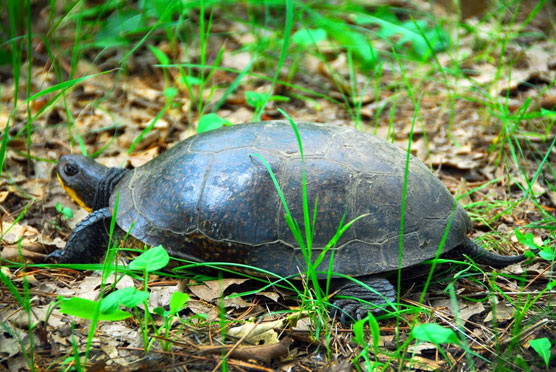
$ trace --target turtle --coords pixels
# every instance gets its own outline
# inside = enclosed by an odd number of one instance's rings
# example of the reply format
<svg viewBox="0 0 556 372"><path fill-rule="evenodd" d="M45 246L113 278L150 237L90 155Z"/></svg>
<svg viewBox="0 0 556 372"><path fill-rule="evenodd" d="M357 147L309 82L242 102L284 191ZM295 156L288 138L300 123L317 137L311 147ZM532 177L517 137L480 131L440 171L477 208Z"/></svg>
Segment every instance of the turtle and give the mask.
<svg viewBox="0 0 556 372"><path fill-rule="evenodd" d="M320 277L325 278L330 270L345 278L332 277L337 293L334 305L350 316L361 318L370 310L356 299L363 299L380 309L396 300L396 291L386 274L415 266L439 255L439 246L443 257L458 258L470 257L477 263L499 268L525 260L525 255L505 256L487 251L467 237L473 227L469 216L443 184L423 162L396 146L374 135L346 127L306 122L295 122L302 144L303 158L295 134L288 121L265 121L224 127L192 136L178 143L147 163L134 169L109 168L81 155L67 155L60 158L57 168L59 180L69 195L90 212L73 230L63 250L54 251L49 257L61 263L81 263L98 262L105 254L109 237L107 232L114 212L118 231L127 232L137 240L149 246L162 245L171 256L198 262L228 262L239 266L248 265L284 277L298 277L306 268L305 258L284 217L285 209L264 159L277 180L292 216L303 230L303 171L305 176L309 212L317 205L312 242L312 259L327 250L317 268ZM326 248L340 225L356 219L333 246ZM355 277L374 290L369 291L344 277ZM403 233L401 223L402 209L404 213Z"/></svg>

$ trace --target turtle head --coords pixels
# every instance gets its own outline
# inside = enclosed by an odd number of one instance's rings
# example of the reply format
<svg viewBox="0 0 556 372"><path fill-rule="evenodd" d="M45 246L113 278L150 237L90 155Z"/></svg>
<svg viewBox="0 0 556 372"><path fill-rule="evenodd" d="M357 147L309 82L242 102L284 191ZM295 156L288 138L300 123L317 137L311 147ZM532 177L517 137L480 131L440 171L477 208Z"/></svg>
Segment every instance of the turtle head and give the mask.
<svg viewBox="0 0 556 372"><path fill-rule="evenodd" d="M92 159L81 155L67 155L60 158L57 168L58 178L66 192L82 207L88 211L96 210L101 208L108 207L110 196L115 186L127 170L118 168L110 168L98 163Z"/></svg>

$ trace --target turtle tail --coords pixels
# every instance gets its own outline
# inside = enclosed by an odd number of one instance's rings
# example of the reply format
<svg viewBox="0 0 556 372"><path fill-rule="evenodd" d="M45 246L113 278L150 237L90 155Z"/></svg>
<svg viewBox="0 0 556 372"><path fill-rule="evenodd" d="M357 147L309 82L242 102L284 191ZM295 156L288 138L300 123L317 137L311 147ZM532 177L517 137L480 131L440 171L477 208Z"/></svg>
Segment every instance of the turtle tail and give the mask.
<svg viewBox="0 0 556 372"><path fill-rule="evenodd" d="M491 267L499 269L525 260L526 256L523 254L511 256L506 256L497 254L486 250L478 245L469 238L466 238L453 252L452 257L467 255L474 261L477 263L491 266ZM539 250L531 250L536 254Z"/></svg>

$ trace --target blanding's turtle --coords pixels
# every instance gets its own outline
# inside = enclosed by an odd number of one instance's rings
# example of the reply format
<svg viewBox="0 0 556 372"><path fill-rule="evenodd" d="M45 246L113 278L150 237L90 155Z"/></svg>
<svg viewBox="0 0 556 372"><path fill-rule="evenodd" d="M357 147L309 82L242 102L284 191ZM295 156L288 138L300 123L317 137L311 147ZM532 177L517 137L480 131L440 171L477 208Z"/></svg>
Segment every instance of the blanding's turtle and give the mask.
<svg viewBox="0 0 556 372"><path fill-rule="evenodd" d="M173 256L201 262L228 262L249 265L283 276L296 276L306 267L303 255L284 218L284 207L267 169L256 153L268 161L283 191L291 213L303 228L302 163L296 137L288 121L271 121L231 126L195 135L179 143L151 161L133 170L108 168L87 157L73 155L63 156L58 163L58 176L66 191L82 206L92 212L73 230L64 250L54 252L50 255L61 263L81 263L97 261L104 256L108 242L108 229L118 194L116 222L121 231L129 231L134 238L150 246L161 245ZM395 289L384 276L389 272L415 265L435 257L447 228L442 255L462 259L466 254L478 263L500 268L524 260L524 255L504 256L486 251L467 237L472 225L470 219L445 187L420 160L410 156L407 178L402 259L398 258L400 243L400 220L407 153L378 137L351 129L298 121L297 125L304 149L307 192L311 212L316 199L318 205L311 257L317 258L342 222L366 215L354 223L328 252L317 269L323 272L329 271L330 251L334 251L332 271L354 277L368 284L376 293L365 290L350 281L336 279L338 295L362 298L378 306L395 300ZM358 318L368 311L355 300L343 298L336 301L337 307Z"/></svg>

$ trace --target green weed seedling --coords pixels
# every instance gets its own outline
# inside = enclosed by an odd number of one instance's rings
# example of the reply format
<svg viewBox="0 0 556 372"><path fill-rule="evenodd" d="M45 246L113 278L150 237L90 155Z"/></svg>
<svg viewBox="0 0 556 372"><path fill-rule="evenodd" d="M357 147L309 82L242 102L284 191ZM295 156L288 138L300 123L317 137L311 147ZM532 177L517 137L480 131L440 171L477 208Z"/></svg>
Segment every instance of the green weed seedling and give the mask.
<svg viewBox="0 0 556 372"><path fill-rule="evenodd" d="M141 330L145 352L149 350L156 339L163 331L167 339L171 324L175 315L184 308L189 299L188 295L178 291L172 294L169 311L159 308L153 309L153 313L160 315L164 318L164 325L158 329L153 321L148 306L149 293L148 288L148 277L149 273L162 269L169 263L169 255L162 246L156 246L146 251L140 255L129 264L129 270L143 272L145 290L139 290L134 287L119 289L96 301L76 297L70 298L58 297L58 306L61 313L78 317L82 319L91 320L91 328L95 328L99 321L119 321L132 317L131 313L120 309L121 306L133 310L137 319L143 319ZM160 343L164 350L168 351L172 346L172 341L165 341ZM154 336L149 340L149 324L154 328ZM142 303L144 307L143 316L141 316L139 307Z"/></svg>
<svg viewBox="0 0 556 372"><path fill-rule="evenodd" d="M382 7L377 12L370 14L365 14L361 13L357 14L354 20L356 24L363 25L374 24L379 26L378 37L390 41L397 52L409 52L410 56L422 61L428 60L434 52L438 52L446 49L450 41L448 33L438 26L431 26L424 20L416 20L400 21L396 15L391 10L386 7Z"/></svg>
<svg viewBox="0 0 556 372"><path fill-rule="evenodd" d="M148 289L148 276L150 272L156 271L161 269L168 265L170 258L165 249L160 245L146 251L133 260L129 265L129 269L135 271L143 272L143 280L145 291ZM141 330L145 351L149 350L154 339L149 343L148 338L148 327L149 323L152 319L148 310L148 303L145 299L144 306L143 326ZM140 318L137 310L138 319Z"/></svg>
<svg viewBox="0 0 556 372"><path fill-rule="evenodd" d="M257 111L260 111L268 101L289 102L289 97L282 96L278 95L272 95L268 96L268 94L252 91L245 92L246 99L246 103Z"/></svg>
<svg viewBox="0 0 556 372"><path fill-rule="evenodd" d="M372 361L369 357L369 352L371 348L375 356L379 354L380 328L377 321L371 312L366 317L358 321L353 324L354 341L362 347L362 350L354 361L358 362L359 359L363 358L366 371L379 371L384 364L377 361ZM365 335L365 323L369 326L371 341L369 344ZM359 364L358 366L358 370L363 370Z"/></svg>
<svg viewBox="0 0 556 372"><path fill-rule="evenodd" d="M555 261L556 253L556 246L552 247L544 242L540 245L534 241L534 237L532 233L528 233L524 234L519 231L520 230L515 230L515 234L518 241L522 244L528 247L533 250L537 250L539 251L538 255L545 260L551 262ZM526 251L533 257L536 256L530 251Z"/></svg>
<svg viewBox="0 0 556 372"><path fill-rule="evenodd" d="M164 337L165 341L160 341L162 349L165 351L169 351L174 342L171 341L167 341L174 317L183 309L191 297L187 294L179 291L175 291L172 295L170 299L169 312L160 307L153 308L153 313L160 315L164 319L164 323L163 327L159 328L155 334L155 336L158 336L161 329L164 329ZM180 332L181 328L177 332L175 338Z"/></svg>
<svg viewBox="0 0 556 372"><path fill-rule="evenodd" d="M549 364L551 357L551 349L552 345L548 338L544 337L545 338L534 339L529 342L530 345L537 353L543 360L548 371Z"/></svg>
<svg viewBox="0 0 556 372"><path fill-rule="evenodd" d="M197 133L205 132L219 128L226 125L232 125L229 121L225 119L220 117L217 113L210 113L202 116L199 120L197 127Z"/></svg>
<svg viewBox="0 0 556 372"><path fill-rule="evenodd" d="M425 324L419 324L414 327L411 332L411 336L419 342L429 342L435 344L440 353L443 355L444 359L448 361L450 360L442 348L440 344L453 344L460 345L460 341L456 333L452 329L444 327L435 323L429 323Z"/></svg>
<svg viewBox="0 0 556 372"><path fill-rule="evenodd" d="M57 201L56 206L56 210L66 219L71 219L73 216L73 212L71 208L67 207L63 207L61 203Z"/></svg>

